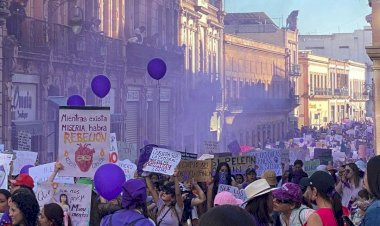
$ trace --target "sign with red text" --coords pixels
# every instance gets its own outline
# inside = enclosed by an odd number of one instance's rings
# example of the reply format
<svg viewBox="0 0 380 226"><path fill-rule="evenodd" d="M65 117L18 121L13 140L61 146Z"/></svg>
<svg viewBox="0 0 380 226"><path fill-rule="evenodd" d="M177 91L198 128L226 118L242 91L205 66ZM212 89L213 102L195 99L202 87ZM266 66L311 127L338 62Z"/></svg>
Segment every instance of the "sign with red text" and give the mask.
<svg viewBox="0 0 380 226"><path fill-rule="evenodd" d="M110 133L110 147L109 162L114 163L116 163L118 160L118 150L116 137L116 133Z"/></svg>
<svg viewBox="0 0 380 226"><path fill-rule="evenodd" d="M143 169L143 170L148 172L152 172L169 175L173 175L175 169L181 160L181 153L162 148L153 148L153 150L148 161L145 165Z"/></svg>
<svg viewBox="0 0 380 226"><path fill-rule="evenodd" d="M106 107L75 107L61 106L59 113L59 126L58 130L59 142L59 161L64 165L64 169L60 172L60 176L87 177L93 178L94 174L98 167L109 162L110 138L110 110Z"/></svg>
<svg viewBox="0 0 380 226"><path fill-rule="evenodd" d="M127 182L129 179L133 179L134 177L135 171L136 173L137 168L136 164L132 163L129 159L124 159L126 160L118 161L117 164L124 172L126 179Z"/></svg>

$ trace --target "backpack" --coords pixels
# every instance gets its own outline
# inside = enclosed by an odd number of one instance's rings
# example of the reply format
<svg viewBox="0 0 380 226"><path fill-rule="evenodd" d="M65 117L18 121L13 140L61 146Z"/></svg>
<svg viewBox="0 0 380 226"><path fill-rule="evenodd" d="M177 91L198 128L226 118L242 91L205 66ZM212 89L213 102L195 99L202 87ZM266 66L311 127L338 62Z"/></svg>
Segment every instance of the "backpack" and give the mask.
<svg viewBox="0 0 380 226"><path fill-rule="evenodd" d="M142 217L136 219L131 222L127 223L126 223L123 225L116 225L119 226L135 226L135 225L138 221L146 219L142 214ZM107 225L108 226L113 226L112 221L113 214L112 213L109 221Z"/></svg>

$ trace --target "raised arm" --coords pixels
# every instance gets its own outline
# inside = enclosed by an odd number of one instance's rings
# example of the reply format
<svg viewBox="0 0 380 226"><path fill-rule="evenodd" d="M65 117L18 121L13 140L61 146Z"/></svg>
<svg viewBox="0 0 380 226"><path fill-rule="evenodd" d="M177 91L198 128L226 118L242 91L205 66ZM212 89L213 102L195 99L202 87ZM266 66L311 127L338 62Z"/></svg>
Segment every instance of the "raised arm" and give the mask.
<svg viewBox="0 0 380 226"><path fill-rule="evenodd" d="M155 203L157 203L159 199L159 196L157 192L154 188L153 184L149 176L150 175L146 176L145 175L145 179L147 187L152 196Z"/></svg>
<svg viewBox="0 0 380 226"><path fill-rule="evenodd" d="M54 182L54 180L59 171L63 169L64 167L62 163L58 162L56 162L54 166L54 170L50 176L49 175L48 181L50 182Z"/></svg>
<svg viewBox="0 0 380 226"><path fill-rule="evenodd" d="M178 176L179 173L177 169L175 169L173 176L174 181L175 185L175 193L177 205L181 208L185 207L184 206L181 192L179 185L179 181Z"/></svg>
<svg viewBox="0 0 380 226"><path fill-rule="evenodd" d="M195 187L195 190L196 188L198 195L199 193L199 197L193 198L191 202L191 206L196 206L201 204L206 201L206 197L203 191L196 181L193 178L192 183L193 187Z"/></svg>

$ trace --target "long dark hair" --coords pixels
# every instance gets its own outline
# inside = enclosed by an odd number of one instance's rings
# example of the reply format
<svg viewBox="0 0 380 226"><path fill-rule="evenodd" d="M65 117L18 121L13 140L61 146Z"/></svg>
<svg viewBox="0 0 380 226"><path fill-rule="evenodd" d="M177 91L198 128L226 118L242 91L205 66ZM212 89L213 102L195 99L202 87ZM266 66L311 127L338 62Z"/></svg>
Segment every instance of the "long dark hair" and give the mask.
<svg viewBox="0 0 380 226"><path fill-rule="evenodd" d="M50 204L45 204L43 210L45 215L47 219L53 223L53 226L62 226L64 223L64 212L62 208L59 204L55 203L48 203ZM68 215L68 225L70 226L72 225L70 217Z"/></svg>
<svg viewBox="0 0 380 226"><path fill-rule="evenodd" d="M217 193L219 182L220 181L219 174L220 169L224 166L228 167L227 168L227 173L226 177L227 181L227 185L231 185L232 181L232 178L230 166L226 162L223 162L219 163L216 169L214 177L213 195L213 199Z"/></svg>
<svg viewBox="0 0 380 226"><path fill-rule="evenodd" d="M23 217L23 222L24 222L26 226L34 226L36 225L39 212L39 205L37 200L34 194L30 190L23 188L21 188L17 190L11 195L11 201L15 203L22 213Z"/></svg>
<svg viewBox="0 0 380 226"><path fill-rule="evenodd" d="M337 192L336 192L334 187L332 187L328 192L327 194L321 192L317 190L318 195L324 200L330 203L331 203L334 216L337 222L338 226L344 226L343 215L342 200L341 195Z"/></svg>
<svg viewBox="0 0 380 226"><path fill-rule="evenodd" d="M375 156L368 161L367 166L367 173L368 187L369 191L373 197L374 196L376 199L380 199L380 156Z"/></svg>
<svg viewBox="0 0 380 226"><path fill-rule="evenodd" d="M354 163L350 163L346 165L353 171L353 175L354 179L355 188L358 188L360 185L360 171L356 164Z"/></svg>
<svg viewBox="0 0 380 226"><path fill-rule="evenodd" d="M271 193L267 193L254 198L252 200L248 201L247 205L245 206L245 210L249 212L252 216L253 215L256 220L257 221L265 225L273 224L273 220L268 210L269 210L268 202L269 194Z"/></svg>

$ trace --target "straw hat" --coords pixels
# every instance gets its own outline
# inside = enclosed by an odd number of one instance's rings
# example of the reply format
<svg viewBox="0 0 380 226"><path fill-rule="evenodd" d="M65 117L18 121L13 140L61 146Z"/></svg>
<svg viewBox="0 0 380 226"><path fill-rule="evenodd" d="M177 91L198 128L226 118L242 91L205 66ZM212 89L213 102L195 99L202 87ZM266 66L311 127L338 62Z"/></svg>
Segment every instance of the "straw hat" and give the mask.
<svg viewBox="0 0 380 226"><path fill-rule="evenodd" d="M249 201L254 198L268 193L276 189L271 188L266 179L259 179L249 184L244 190L244 191L246 194L247 198L246 202Z"/></svg>

